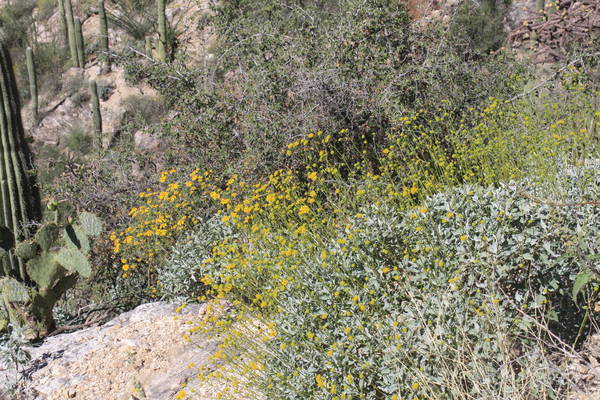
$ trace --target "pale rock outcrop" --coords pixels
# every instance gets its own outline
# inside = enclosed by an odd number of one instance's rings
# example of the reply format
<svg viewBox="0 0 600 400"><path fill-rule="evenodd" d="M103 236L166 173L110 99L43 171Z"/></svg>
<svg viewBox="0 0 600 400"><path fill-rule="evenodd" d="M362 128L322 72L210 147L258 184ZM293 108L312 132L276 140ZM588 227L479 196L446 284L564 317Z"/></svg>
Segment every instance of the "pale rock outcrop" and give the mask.
<svg viewBox="0 0 600 400"><path fill-rule="evenodd" d="M167 400L174 398L184 384L188 384L188 388L196 386L196 398L201 399L211 394L214 388L198 385L197 375L199 366L206 364L218 345L218 339L186 340L186 334L192 326L202 318L207 308L203 305L190 305L179 311L176 305L158 302L142 305L131 311L122 314L103 325L49 337L38 346L28 348L33 358L22 374L20 398L30 400L60 400L73 398L83 400L132 400L136 399ZM0 366L0 373L4 372L5 376L0 375L0 382L15 375L10 366Z"/></svg>

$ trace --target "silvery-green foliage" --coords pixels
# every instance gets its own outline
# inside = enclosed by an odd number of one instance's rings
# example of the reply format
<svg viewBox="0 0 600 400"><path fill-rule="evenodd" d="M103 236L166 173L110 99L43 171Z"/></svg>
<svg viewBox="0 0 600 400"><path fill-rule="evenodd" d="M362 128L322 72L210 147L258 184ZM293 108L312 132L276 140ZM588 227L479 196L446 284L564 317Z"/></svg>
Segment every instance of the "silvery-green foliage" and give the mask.
<svg viewBox="0 0 600 400"><path fill-rule="evenodd" d="M30 361L31 357L30 353L26 350L25 346L30 342L26 338L24 332L25 328L19 327L15 325L10 325L10 333L0 337L0 358L6 366L15 366L17 369Z"/></svg>
<svg viewBox="0 0 600 400"><path fill-rule="evenodd" d="M158 272L159 289L163 299L178 301L184 301L194 299L203 294L203 287L198 281L203 275L202 267L205 260L210 257L212 248L220 241L233 235L231 228L222 223L220 217L216 216L200 223L195 231L182 238L173 249L171 256Z"/></svg>
<svg viewBox="0 0 600 400"><path fill-rule="evenodd" d="M554 390L565 383L533 336L531 327L549 320L549 329L569 344L574 342L586 310L571 299L571 289L580 269L588 268L599 273L597 262L600 240L600 209L599 205L579 203L600 200L600 168L593 164L583 168L566 168L561 171L552 194L560 193L560 200L538 198L546 194L528 180L487 188L465 186L432 196L421 206L403 213L385 204L368 206L331 240L324 240L321 247L328 255L326 264L316 251L312 257L309 249L298 249L306 256L293 285L281 299L280 312L274 316L279 335L269 344L274 355L268 370L272 398L299 399L313 398L328 399L343 395L347 398L378 399L396 395L400 398L553 398ZM597 284L587 289L587 300L597 295Z"/></svg>

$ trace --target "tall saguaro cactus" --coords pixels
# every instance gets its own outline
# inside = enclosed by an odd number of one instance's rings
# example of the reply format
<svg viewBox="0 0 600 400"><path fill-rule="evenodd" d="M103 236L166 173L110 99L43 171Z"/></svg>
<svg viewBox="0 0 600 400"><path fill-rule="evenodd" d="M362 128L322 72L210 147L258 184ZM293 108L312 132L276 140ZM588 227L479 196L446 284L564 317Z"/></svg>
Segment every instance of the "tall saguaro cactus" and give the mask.
<svg viewBox="0 0 600 400"><path fill-rule="evenodd" d="M101 69L101 73L108 73L111 69L111 65L109 48L108 24L105 7L104 0L98 0L99 19L100 25L99 47L100 53L100 58L103 62Z"/></svg>
<svg viewBox="0 0 600 400"><path fill-rule="evenodd" d="M75 24L73 14L73 10L71 0L63 0L64 4L65 11L67 23L68 36L69 46L72 63L74 66L79 67L79 61L77 51Z"/></svg>
<svg viewBox="0 0 600 400"><path fill-rule="evenodd" d="M15 82L12 62L8 50L4 44L0 42L0 208L0 238L3 246L0 257L9 259L9 263L4 263L4 271L17 276L26 281L27 277L23 261L5 252L15 240L20 240L27 237L26 226L31 220L38 219L40 214L39 196L30 173L32 165L24 134L20 111L19 97Z"/></svg>
<svg viewBox="0 0 600 400"><path fill-rule="evenodd" d="M26 60L28 73L30 92L32 108L32 112L35 120L37 121L38 117L38 96L37 79L34 60L33 56L33 52L31 48L27 46L26 53Z"/></svg>
<svg viewBox="0 0 600 400"><path fill-rule="evenodd" d="M84 41L82 31L82 27L80 19L77 16L74 20L76 47L77 56L78 62L78 66L83 69L85 65L85 56Z"/></svg>
<svg viewBox="0 0 600 400"><path fill-rule="evenodd" d="M96 81L92 80L89 83L89 88L91 96L91 104L93 120L94 128L95 135L94 136L95 144L98 151L100 151L102 147L102 120L100 108L100 105Z"/></svg>
<svg viewBox="0 0 600 400"><path fill-rule="evenodd" d="M157 0L158 25L158 29L159 37L157 45L157 59L165 63L167 56L167 32L166 9L166 0Z"/></svg>
<svg viewBox="0 0 600 400"><path fill-rule="evenodd" d="M58 0L59 12L60 17L61 21L61 30L63 34L63 38L65 47L69 47L69 37L67 21L65 6L65 0Z"/></svg>

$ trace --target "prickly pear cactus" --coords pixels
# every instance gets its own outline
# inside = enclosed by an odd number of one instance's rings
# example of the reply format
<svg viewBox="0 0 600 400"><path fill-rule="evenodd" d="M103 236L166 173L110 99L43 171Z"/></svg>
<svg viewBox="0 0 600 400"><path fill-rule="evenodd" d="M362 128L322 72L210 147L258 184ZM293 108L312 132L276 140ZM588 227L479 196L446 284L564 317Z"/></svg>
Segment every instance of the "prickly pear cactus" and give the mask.
<svg viewBox="0 0 600 400"><path fill-rule="evenodd" d="M57 301L76 283L78 277L88 278L91 274L91 265L89 261L89 254L92 240L102 232L103 226L102 221L93 214L85 212L75 216L72 208L60 203L51 203L45 223L39 227L33 238L17 243L10 251L26 262L27 284L8 277L0 280L1 306L3 302L4 313L0 312L0 330L10 322L20 326L25 325L30 338L42 337L54 330L55 326L52 310Z"/></svg>

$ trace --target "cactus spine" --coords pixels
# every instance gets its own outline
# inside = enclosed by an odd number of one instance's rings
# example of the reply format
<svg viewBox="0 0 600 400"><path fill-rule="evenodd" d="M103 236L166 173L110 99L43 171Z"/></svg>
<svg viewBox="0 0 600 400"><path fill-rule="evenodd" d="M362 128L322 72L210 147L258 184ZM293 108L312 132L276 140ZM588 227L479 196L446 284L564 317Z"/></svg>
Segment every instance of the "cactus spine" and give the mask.
<svg viewBox="0 0 600 400"><path fill-rule="evenodd" d="M39 197L36 191L34 183L28 173L32 168L23 128L20 112L19 97L15 82L12 61L8 51L4 44L0 42L0 195L1 207L0 214L0 224L4 227L1 232L3 245L27 237L25 225L39 216ZM27 277L22 260L15 257L10 253L7 260L10 266L11 273L26 281ZM9 267L5 266L5 270Z"/></svg>
<svg viewBox="0 0 600 400"><path fill-rule="evenodd" d="M64 0L58 0L59 12L59 13L61 20L61 29L63 36L64 43L65 47L69 47L69 35L68 31L67 18L66 16Z"/></svg>
<svg viewBox="0 0 600 400"><path fill-rule="evenodd" d="M165 15L166 7L166 0L157 0L158 24L158 28L159 38L157 46L157 59L160 61L165 62L167 57L167 30L166 13Z"/></svg>
<svg viewBox="0 0 600 400"><path fill-rule="evenodd" d="M100 58L103 62L101 73L106 73L110 72L111 68L109 47L108 25L104 1L105 0L98 0L98 4L100 27L100 35L99 40Z"/></svg>
<svg viewBox="0 0 600 400"><path fill-rule="evenodd" d="M80 19L77 16L74 20L75 31L76 41L76 49L77 53L78 65L80 68L84 68L85 64L84 40L82 33L82 28Z"/></svg>
<svg viewBox="0 0 600 400"><path fill-rule="evenodd" d="M64 4L65 11L67 23L68 37L69 47L71 56L72 64L77 67L79 67L79 61L77 51L75 25L71 0L63 0Z"/></svg>
<svg viewBox="0 0 600 400"><path fill-rule="evenodd" d="M95 135L94 136L96 147L100 151L102 147L102 120L100 108L100 104L98 94L96 81L92 80L89 83L89 88L91 95L91 104L93 120L94 128Z"/></svg>
<svg viewBox="0 0 600 400"><path fill-rule="evenodd" d="M34 61L33 56L33 52L31 48L27 46L26 53L26 59L28 74L31 100L33 117L37 122L38 116L38 99L37 80Z"/></svg>

